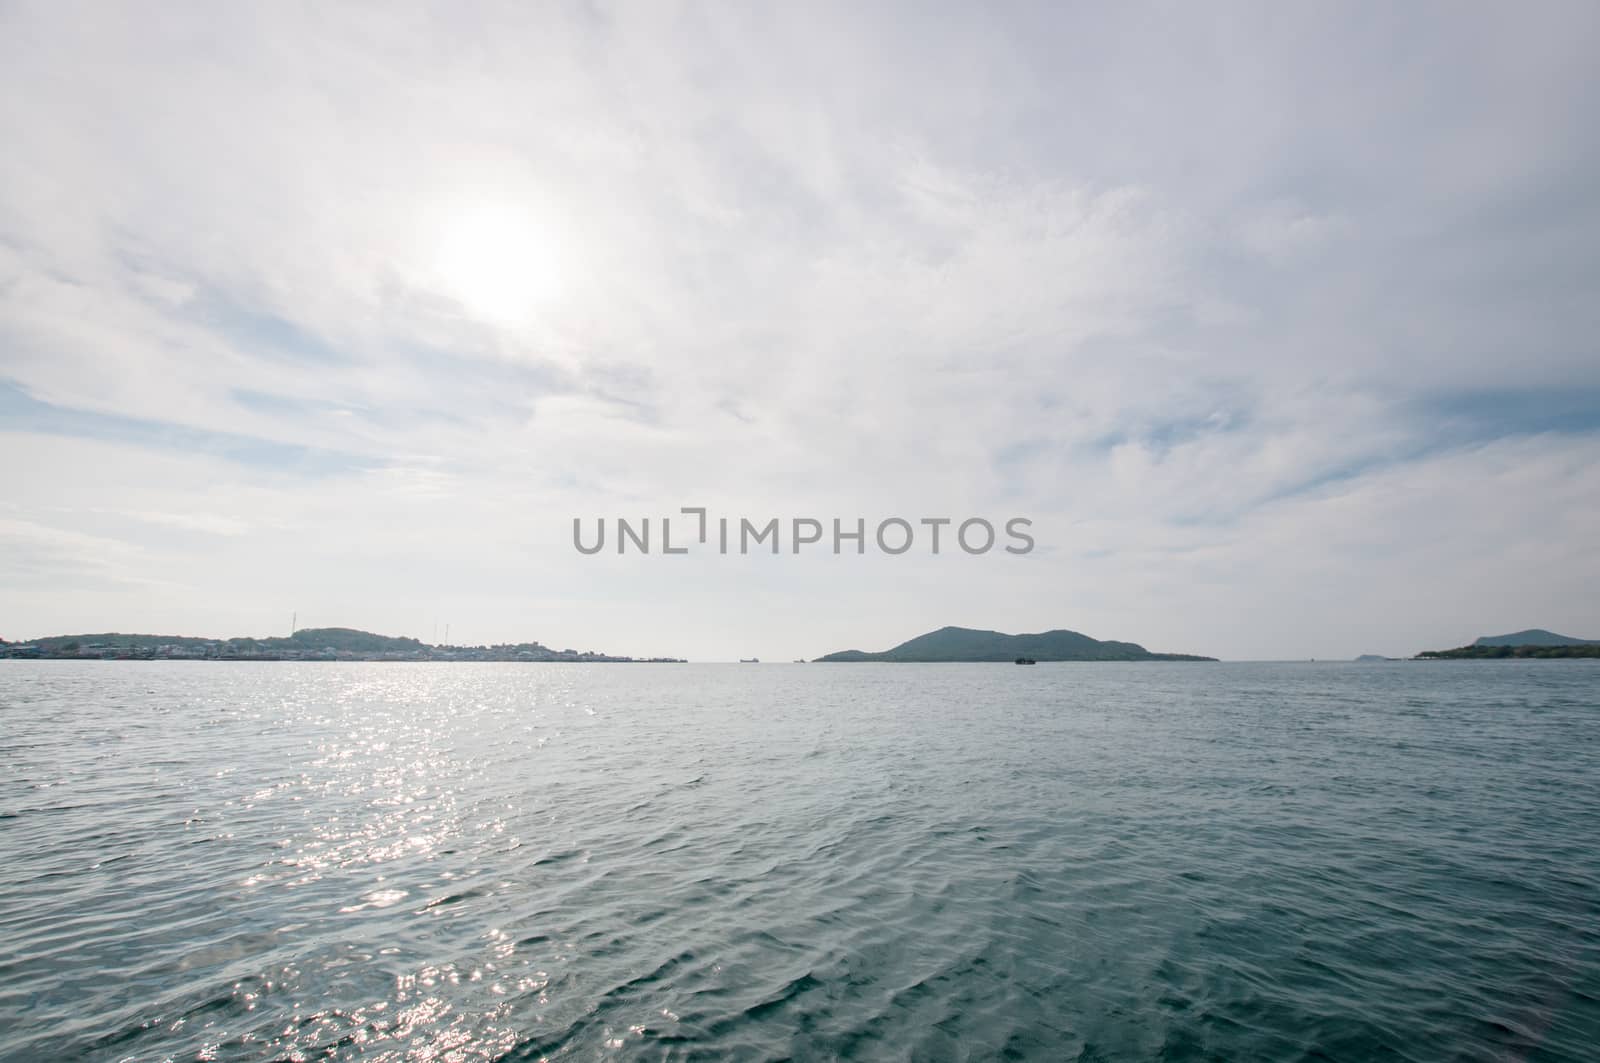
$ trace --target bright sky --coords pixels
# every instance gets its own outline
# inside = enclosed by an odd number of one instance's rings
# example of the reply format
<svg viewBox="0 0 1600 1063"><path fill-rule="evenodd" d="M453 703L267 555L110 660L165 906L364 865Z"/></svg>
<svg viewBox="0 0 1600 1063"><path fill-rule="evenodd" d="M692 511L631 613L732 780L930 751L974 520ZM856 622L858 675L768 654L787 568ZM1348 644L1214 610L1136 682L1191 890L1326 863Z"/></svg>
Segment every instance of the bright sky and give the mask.
<svg viewBox="0 0 1600 1063"><path fill-rule="evenodd" d="M880 649L945 623L1026 632L1061 626L1164 650L1249 658L1402 654L1532 626L1600 639L1600 63L1600 5L1042 5L678 4L77 5L43 1L0 10L0 637L108 630L214 635L285 634L291 620L475 643L523 639L616 653L787 659L847 648ZM1038 548L1028 555L579 556L571 519L671 516L687 505L738 518L1031 517Z"/></svg>

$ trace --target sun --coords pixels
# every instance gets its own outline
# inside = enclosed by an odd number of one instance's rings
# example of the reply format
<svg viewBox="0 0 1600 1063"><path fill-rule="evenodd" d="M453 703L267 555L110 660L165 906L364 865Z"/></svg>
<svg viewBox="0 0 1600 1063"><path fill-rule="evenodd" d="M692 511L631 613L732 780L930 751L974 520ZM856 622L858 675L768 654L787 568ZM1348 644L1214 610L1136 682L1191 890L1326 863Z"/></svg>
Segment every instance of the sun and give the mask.
<svg viewBox="0 0 1600 1063"><path fill-rule="evenodd" d="M562 281L556 245L551 233L525 208L507 204L485 204L453 214L443 225L434 259L434 269L441 292L457 302L469 315L495 324L512 325L525 322L559 296Z"/></svg>

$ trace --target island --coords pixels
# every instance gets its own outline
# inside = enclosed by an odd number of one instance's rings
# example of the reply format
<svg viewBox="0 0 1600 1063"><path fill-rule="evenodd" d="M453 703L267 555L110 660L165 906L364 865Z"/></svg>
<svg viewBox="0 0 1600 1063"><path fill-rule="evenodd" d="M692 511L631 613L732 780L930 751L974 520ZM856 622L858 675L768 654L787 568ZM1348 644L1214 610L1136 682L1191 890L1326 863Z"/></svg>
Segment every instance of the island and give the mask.
<svg viewBox="0 0 1600 1063"><path fill-rule="evenodd" d="M1543 629L1529 629L1505 635L1479 637L1472 645L1477 646L1510 646L1514 647L1529 646L1551 647L1558 646L1593 646L1600 645L1600 640L1583 639L1562 635Z"/></svg>
<svg viewBox="0 0 1600 1063"><path fill-rule="evenodd" d="M681 658L663 657L638 658L569 649L555 650L536 642L470 646L426 644L414 638L381 635L352 628L302 628L285 637L240 637L224 639L187 636L109 633L55 636L17 643L0 640L0 658L44 659L316 661L469 661L606 663L684 663Z"/></svg>
<svg viewBox="0 0 1600 1063"><path fill-rule="evenodd" d="M1098 640L1074 631L1060 629L1034 634L1011 634L949 626L914 638L886 651L876 652L849 650L832 653L819 658L818 662L999 662L1012 663L1022 659L1044 662L1055 661L1215 661L1215 658L1188 654L1152 653L1136 643Z"/></svg>
<svg viewBox="0 0 1600 1063"><path fill-rule="evenodd" d="M1543 629L1530 629L1505 635L1479 637L1470 645L1444 650L1423 651L1415 659L1430 660L1459 659L1538 659L1579 658L1600 659L1600 640L1580 639L1562 635Z"/></svg>

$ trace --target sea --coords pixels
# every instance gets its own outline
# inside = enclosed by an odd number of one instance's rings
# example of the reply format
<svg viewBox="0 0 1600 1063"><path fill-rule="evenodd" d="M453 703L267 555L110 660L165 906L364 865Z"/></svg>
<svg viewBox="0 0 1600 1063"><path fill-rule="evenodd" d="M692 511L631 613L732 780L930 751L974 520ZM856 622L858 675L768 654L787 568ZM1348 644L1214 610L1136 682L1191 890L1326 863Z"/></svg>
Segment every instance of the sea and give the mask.
<svg viewBox="0 0 1600 1063"><path fill-rule="evenodd" d="M1589 1061L1600 1058L1600 662L1166 663L665 665L0 661L0 1060L1228 1060Z"/></svg>

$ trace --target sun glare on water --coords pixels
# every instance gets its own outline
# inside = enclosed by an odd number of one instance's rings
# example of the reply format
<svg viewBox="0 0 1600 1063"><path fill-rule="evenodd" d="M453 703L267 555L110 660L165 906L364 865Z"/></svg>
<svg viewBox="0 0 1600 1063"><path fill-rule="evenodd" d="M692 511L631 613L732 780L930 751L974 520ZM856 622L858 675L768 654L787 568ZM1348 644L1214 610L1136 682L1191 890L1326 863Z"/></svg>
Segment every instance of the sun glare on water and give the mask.
<svg viewBox="0 0 1600 1063"><path fill-rule="evenodd" d="M433 266L443 294L457 301L469 315L503 325L523 323L560 295L561 281L558 256L551 233L528 210L510 205L484 205L456 214L443 224Z"/></svg>

